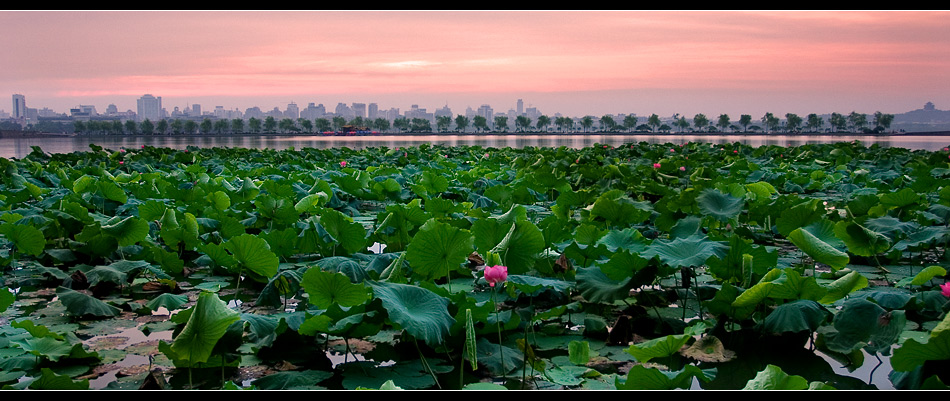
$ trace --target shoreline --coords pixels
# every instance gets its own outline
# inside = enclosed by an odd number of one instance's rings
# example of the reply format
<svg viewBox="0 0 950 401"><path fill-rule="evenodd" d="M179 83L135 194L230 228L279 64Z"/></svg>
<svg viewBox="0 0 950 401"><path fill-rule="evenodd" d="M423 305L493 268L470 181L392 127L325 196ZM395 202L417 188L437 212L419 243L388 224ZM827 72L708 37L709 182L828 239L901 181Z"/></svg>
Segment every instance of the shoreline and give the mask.
<svg viewBox="0 0 950 401"><path fill-rule="evenodd" d="M233 133L223 134L219 133L205 134L128 134L112 135L90 134L50 133L15 131L0 131L0 138L46 138L50 137L103 138L123 137L132 138L169 137L194 138L225 137L241 137L245 136L254 137L312 137L341 138L391 136L409 137L428 136L468 136L472 135L491 136L574 136L580 135L591 136L601 135L622 136L637 136L652 135L675 136L704 136L708 137L727 136L768 136L772 135L793 136L835 136L848 137L859 136L882 137L925 136L950 136L950 131L899 132L883 134L870 134L843 132L827 133L767 133L745 132L730 133L714 132L663 133L645 132L499 132L462 132L424 133L414 132L366 134L358 135L324 135L320 133Z"/></svg>

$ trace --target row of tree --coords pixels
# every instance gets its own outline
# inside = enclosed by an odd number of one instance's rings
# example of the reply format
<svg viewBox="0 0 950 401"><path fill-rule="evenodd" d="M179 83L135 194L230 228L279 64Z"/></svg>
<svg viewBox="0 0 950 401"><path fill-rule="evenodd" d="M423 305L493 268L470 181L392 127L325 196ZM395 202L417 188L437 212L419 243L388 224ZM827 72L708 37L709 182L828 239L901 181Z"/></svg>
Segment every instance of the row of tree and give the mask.
<svg viewBox="0 0 950 401"><path fill-rule="evenodd" d="M654 114L642 121L634 115L627 115L619 122L609 115L605 115L596 120L592 115L580 118L539 116L535 122L526 116L517 116L514 121L514 132L550 132L549 128L559 132L573 132L579 128L586 132L648 132L652 133L687 132L749 132L780 133L823 132L882 133L890 128L894 115L875 112L869 122L867 114L853 112L847 115L832 112L826 129L824 118L814 113L803 118L788 112L783 120L768 112L760 119L761 125L753 124L752 115L743 115L735 122L726 114L720 114L715 123L703 114L696 114L691 120L677 114L665 120ZM344 117L337 116L330 118L318 118L314 120L267 117L263 119L205 119L201 122L181 119L137 122L133 121L104 120L74 121L75 133L107 135L114 134L213 134L242 133L307 133L350 130L360 131L433 132L431 121L421 118L397 118L391 122L385 118L367 119L357 117L348 121ZM470 126L476 133L489 132L509 132L508 116L495 116L491 124L485 116L468 117L459 115L454 118L454 132L466 132ZM434 119L436 132L451 132L453 120L450 116L439 116Z"/></svg>

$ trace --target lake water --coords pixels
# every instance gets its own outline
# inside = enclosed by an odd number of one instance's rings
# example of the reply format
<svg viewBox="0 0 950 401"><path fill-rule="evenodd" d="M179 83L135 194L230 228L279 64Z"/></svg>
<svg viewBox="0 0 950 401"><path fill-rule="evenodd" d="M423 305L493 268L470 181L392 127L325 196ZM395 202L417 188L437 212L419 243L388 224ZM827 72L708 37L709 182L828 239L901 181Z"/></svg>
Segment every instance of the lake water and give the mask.
<svg viewBox="0 0 950 401"><path fill-rule="evenodd" d="M444 134L440 135L389 135L341 137L327 136L238 135L232 136L132 136L0 138L0 158L23 158L32 151L32 146L38 146L48 153L66 153L89 150L89 144L93 143L108 149L138 148L142 145L183 149L188 146L207 147L230 147L287 149L347 147L353 149L385 146L390 148L416 146L426 143L454 146L459 145L473 145L498 148L510 147L519 148L530 146L583 148L595 144L618 145L638 142L683 144L687 142L722 143L739 142L756 147L765 145L792 146L857 140L869 146L876 143L884 147L898 147L934 151L950 145L950 136L909 136L819 135L705 135L683 134L621 134L505 135L490 134L478 135L465 135Z"/></svg>

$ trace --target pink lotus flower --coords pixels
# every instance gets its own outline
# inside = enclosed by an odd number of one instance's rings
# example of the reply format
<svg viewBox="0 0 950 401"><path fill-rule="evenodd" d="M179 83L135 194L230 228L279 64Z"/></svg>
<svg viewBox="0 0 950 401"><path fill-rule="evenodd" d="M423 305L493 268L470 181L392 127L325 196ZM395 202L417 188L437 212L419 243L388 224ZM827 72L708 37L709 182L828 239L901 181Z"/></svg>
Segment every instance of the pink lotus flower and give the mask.
<svg viewBox="0 0 950 401"><path fill-rule="evenodd" d="M942 294L943 295L949 297L950 297L950 282L946 282L948 283L945 283L940 286Z"/></svg>
<svg viewBox="0 0 950 401"><path fill-rule="evenodd" d="M734 154L737 154L739 152L736 150L734 150Z"/></svg>
<svg viewBox="0 0 950 401"><path fill-rule="evenodd" d="M121 149L120 150L121 153L125 153L127 151L124 149L125 148Z"/></svg>
<svg viewBox="0 0 950 401"><path fill-rule="evenodd" d="M507 280L508 273L506 266L496 265L494 266L486 266L483 273L486 280L492 288L497 283L502 283Z"/></svg>
<svg viewBox="0 0 950 401"><path fill-rule="evenodd" d="M950 148L946 147L942 149L945 151L950 151Z"/></svg>
<svg viewBox="0 0 950 401"><path fill-rule="evenodd" d="M119 161L119 164L122 165L124 164L124 161Z"/></svg>
<svg viewBox="0 0 950 401"><path fill-rule="evenodd" d="M659 163L654 163L653 166L655 168L660 168L661 166L661 164Z"/></svg>
<svg viewBox="0 0 950 401"><path fill-rule="evenodd" d="M145 147L145 145L141 145L141 148L144 149Z"/></svg>
<svg viewBox="0 0 950 401"><path fill-rule="evenodd" d="M675 149L671 148L670 151L671 152L675 152Z"/></svg>
<svg viewBox="0 0 950 401"><path fill-rule="evenodd" d="M679 171L686 171L686 170L685 166L681 166L679 169L681 170Z"/></svg>
<svg viewBox="0 0 950 401"><path fill-rule="evenodd" d="M341 168L346 166L347 162L346 164L346 161L341 161L340 164Z"/></svg>
<svg viewBox="0 0 950 401"><path fill-rule="evenodd" d="M575 163L579 163L579 158L575 160Z"/></svg>

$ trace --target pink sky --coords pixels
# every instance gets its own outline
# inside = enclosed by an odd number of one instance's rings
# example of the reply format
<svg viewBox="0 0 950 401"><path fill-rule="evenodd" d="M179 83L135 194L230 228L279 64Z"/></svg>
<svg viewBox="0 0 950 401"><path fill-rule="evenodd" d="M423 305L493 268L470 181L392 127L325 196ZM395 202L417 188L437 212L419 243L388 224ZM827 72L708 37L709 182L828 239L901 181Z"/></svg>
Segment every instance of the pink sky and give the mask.
<svg viewBox="0 0 950 401"><path fill-rule="evenodd" d="M906 112L932 100L939 109L950 109L950 12L743 12L727 11L681 12L637 11L447 12L237 11L223 12L1 11L2 63L0 69L0 109L9 111L12 93L25 94L28 108L48 107L61 112L81 104L94 104L101 113L112 102L122 110L135 109L135 99L146 93L161 96L166 110L198 102L203 107L282 109L292 100L302 108L312 101L333 109L337 103L378 103L380 108L409 109L414 103L431 111L446 104L458 115L487 103L497 111L508 111L519 98L546 114L595 115L622 113L707 116L775 113Z"/></svg>

